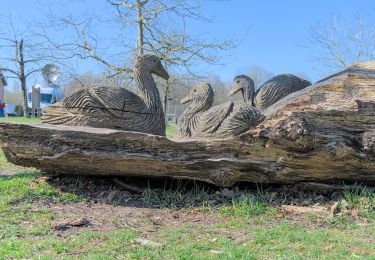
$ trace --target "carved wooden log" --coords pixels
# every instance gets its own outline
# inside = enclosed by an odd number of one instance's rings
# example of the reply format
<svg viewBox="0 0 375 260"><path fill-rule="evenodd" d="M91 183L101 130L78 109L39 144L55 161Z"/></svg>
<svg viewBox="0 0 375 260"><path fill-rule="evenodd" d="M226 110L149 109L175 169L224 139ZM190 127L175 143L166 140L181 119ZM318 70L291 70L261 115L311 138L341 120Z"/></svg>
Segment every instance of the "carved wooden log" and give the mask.
<svg viewBox="0 0 375 260"><path fill-rule="evenodd" d="M298 92L291 94L263 111L265 118L258 126L233 139L227 140L212 140L180 141L170 140L164 137L124 131L84 127L0 123L0 141L7 157L11 162L26 166L32 166L51 174L87 174L149 176L166 176L201 180L223 186L229 186L240 181L271 183L290 183L304 181L357 181L375 184L375 63L367 63L353 66L322 81Z"/></svg>

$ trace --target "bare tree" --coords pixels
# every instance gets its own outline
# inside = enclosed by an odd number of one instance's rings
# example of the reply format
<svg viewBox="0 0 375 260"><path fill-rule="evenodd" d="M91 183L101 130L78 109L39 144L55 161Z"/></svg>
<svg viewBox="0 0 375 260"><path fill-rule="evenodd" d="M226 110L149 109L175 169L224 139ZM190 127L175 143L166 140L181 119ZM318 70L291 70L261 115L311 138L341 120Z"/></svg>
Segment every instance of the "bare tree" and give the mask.
<svg viewBox="0 0 375 260"><path fill-rule="evenodd" d="M14 84L13 82L13 87L9 89L10 88L5 89L5 103L10 104L18 105L23 106L23 97L21 89L20 91L19 81L17 80L15 80Z"/></svg>
<svg viewBox="0 0 375 260"><path fill-rule="evenodd" d="M50 50L45 45L45 40L29 33L30 25L25 25L26 30L15 28L10 17L9 20L6 32L0 32L0 71L3 71L7 78L16 79L20 84L22 93L23 105L26 117L29 116L27 100L27 80L34 74L41 71L42 67L49 61L56 61L56 57L51 54Z"/></svg>
<svg viewBox="0 0 375 260"><path fill-rule="evenodd" d="M109 88L117 88L122 86L122 81L120 81L115 77L108 77L105 72L103 73L98 74L94 74L90 72L80 75L74 74L76 75L71 74L68 81L63 85L64 93L65 96L68 96L80 89L87 89L92 88L98 86L105 86Z"/></svg>
<svg viewBox="0 0 375 260"><path fill-rule="evenodd" d="M0 60L3 60L2 65L0 65L0 70L4 72L10 76L7 77L19 80L21 86L25 116L28 116L27 93L27 79L33 74L41 70L40 62L41 62L40 57L36 57L28 54L32 52L33 45L26 44L24 38L10 37L1 37L0 40L1 41L0 48L2 49L7 48L9 55L5 55L3 51L0 55Z"/></svg>
<svg viewBox="0 0 375 260"><path fill-rule="evenodd" d="M113 8L113 17L107 18L105 22L111 23L115 22L118 27L117 37L111 40L111 44L116 44L131 57L145 53L155 54L163 59L164 64L168 69L177 66L194 75L198 74L193 69L197 61L212 64L218 64L218 51L227 50L233 47L233 41L222 41L215 39L209 42L204 36L190 35L186 29L187 20L198 20L202 22L212 22L209 18L201 14L202 2L197 0L107 0L108 5ZM113 57L118 55L106 55L108 48L102 47L99 39L104 38L96 34L94 22L98 20L96 14L92 14L78 18L70 16L60 17L54 14L49 14L48 17L52 17L53 21L48 21L49 25L53 24L61 29L68 28L74 32L75 39L69 42L53 41L49 36L47 40L56 48L66 51L69 55L73 53L83 59L91 58L105 65L112 71L112 75L125 74L130 80L133 75L133 69L129 62L124 64L123 59L119 62L114 61ZM161 90L164 101L164 109L166 109L171 87L176 85L172 82L163 85ZM135 27L136 31L135 38L128 36L133 34L129 31ZM43 36L48 35L44 31Z"/></svg>
<svg viewBox="0 0 375 260"><path fill-rule="evenodd" d="M248 76L253 79L255 85L255 89L257 89L265 82L275 76L274 73L270 72L263 68L262 67L253 65L252 67L251 65L247 73Z"/></svg>
<svg viewBox="0 0 375 260"><path fill-rule="evenodd" d="M362 13L358 13L349 18L345 19L338 15L332 16L330 20L326 22L322 22L312 27L309 32L308 39L308 48L311 52L313 59L320 64L336 69L344 68L352 64L375 59L375 29L374 22L366 15Z"/></svg>
<svg viewBox="0 0 375 260"><path fill-rule="evenodd" d="M211 75L207 75L207 77L205 79L211 86L213 90L214 94L214 99L213 106L221 104L231 99L228 95L230 90L230 86L229 88L226 83L222 81L219 75L215 74L209 74Z"/></svg>
<svg viewBox="0 0 375 260"><path fill-rule="evenodd" d="M209 74L202 78L198 78L188 73L184 74L172 73L169 82L171 84L170 91L168 97L169 101L166 113L175 114L178 118L188 105L186 104L181 104L180 101L190 93L192 87L200 82L204 81L210 83L213 89L214 93L214 101L213 106L221 104L232 99L233 98L228 96L230 87L226 83L222 81L219 75L213 74ZM157 84L167 84L161 81Z"/></svg>

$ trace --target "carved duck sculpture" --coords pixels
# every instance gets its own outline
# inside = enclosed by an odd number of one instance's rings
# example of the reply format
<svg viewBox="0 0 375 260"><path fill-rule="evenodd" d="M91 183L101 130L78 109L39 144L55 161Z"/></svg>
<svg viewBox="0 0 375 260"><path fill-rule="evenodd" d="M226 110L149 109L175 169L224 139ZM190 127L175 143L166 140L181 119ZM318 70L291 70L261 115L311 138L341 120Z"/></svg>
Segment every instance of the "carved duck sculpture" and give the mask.
<svg viewBox="0 0 375 260"><path fill-rule="evenodd" d="M255 93L254 81L249 77L245 75L240 75L235 77L233 83L233 87L229 94L229 96L233 95L240 91L241 91L245 103L246 102L250 102L254 106L261 110L263 110L268 107L275 103L284 97L292 93L300 90L310 85L310 82L294 75L290 74L281 74L272 78L260 86L260 87Z"/></svg>
<svg viewBox="0 0 375 260"><path fill-rule="evenodd" d="M81 89L70 96L51 106L44 111L42 119L42 123L80 126L87 126L141 132L165 136L165 119L159 92L154 81L152 74L155 74L167 80L169 76L161 63L159 58L153 55L143 55L137 58L135 66L135 77L139 91L139 96L123 88L116 88L98 87L87 89Z"/></svg>
<svg viewBox="0 0 375 260"><path fill-rule="evenodd" d="M254 126L263 118L258 110L249 104L245 104L237 105L230 101L217 106L212 107L214 96L212 88L209 83L200 83L192 88L188 96L180 101L184 104L190 102L190 104L180 117L177 126L177 137L187 138L223 137L224 138L237 135L247 130L251 127Z"/></svg>

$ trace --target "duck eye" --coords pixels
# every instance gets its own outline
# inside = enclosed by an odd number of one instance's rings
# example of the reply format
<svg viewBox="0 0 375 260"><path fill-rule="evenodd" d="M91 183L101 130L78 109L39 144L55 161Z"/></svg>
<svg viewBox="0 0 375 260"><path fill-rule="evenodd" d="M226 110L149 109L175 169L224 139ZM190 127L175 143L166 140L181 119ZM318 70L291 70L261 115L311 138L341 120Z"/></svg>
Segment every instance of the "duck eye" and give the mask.
<svg viewBox="0 0 375 260"><path fill-rule="evenodd" d="M196 92L196 89L192 90L195 92Z"/></svg>
<svg viewBox="0 0 375 260"><path fill-rule="evenodd" d="M237 83L240 83L240 80L237 80Z"/></svg>

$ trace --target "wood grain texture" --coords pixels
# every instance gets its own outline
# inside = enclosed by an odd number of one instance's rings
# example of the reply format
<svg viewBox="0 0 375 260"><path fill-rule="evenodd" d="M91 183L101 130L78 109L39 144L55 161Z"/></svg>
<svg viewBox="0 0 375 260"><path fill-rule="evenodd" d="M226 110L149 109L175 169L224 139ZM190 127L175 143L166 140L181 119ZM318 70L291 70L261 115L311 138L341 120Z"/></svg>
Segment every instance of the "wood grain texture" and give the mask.
<svg viewBox="0 0 375 260"><path fill-rule="evenodd" d="M263 110L277 102L292 93L298 91L312 84L308 81L303 79L292 74L280 74L263 83L256 92L254 82L249 76L245 75L239 75L234 78L232 88L229 94L230 96L235 94L241 92L243 98L245 103L249 103L256 107L260 110Z"/></svg>
<svg viewBox="0 0 375 260"><path fill-rule="evenodd" d="M119 129L127 131L134 131L161 135L165 135L165 123L164 114L159 93L152 75L153 73L167 79L168 75L162 66L160 61L156 56L150 55L143 55L137 59L135 67L135 76L139 91L139 96L128 90L123 88L109 88L102 86L89 89L82 89L65 98L61 101L47 108L43 113L42 122L44 123L60 125L85 126L115 129Z"/></svg>
<svg viewBox="0 0 375 260"><path fill-rule="evenodd" d="M182 100L182 103L191 102L190 104L180 117L177 124L177 137L186 139L189 138L197 139L204 138L226 138L233 137L244 132L257 125L263 118L263 117L257 108L255 108L249 104L240 102L236 103L230 101L216 106L212 107L214 96L212 88L209 83L200 83L192 88L189 95Z"/></svg>
<svg viewBox="0 0 375 260"><path fill-rule="evenodd" d="M301 78L291 74L281 74L274 77L263 84L260 87L255 94L254 105L261 110L263 110L290 94L300 90L312 84L311 83Z"/></svg>
<svg viewBox="0 0 375 260"><path fill-rule="evenodd" d="M207 139L196 141L182 141L170 140L164 137L139 133L97 128L81 127L0 123L0 140L4 153L10 161L19 165L32 166L51 174L68 174L150 176L158 177L163 176L201 180L223 186L230 186L239 181L246 181L260 183L294 183L304 181L355 181L367 183L375 183L375 63L370 62L353 66L322 81L288 96L263 111L264 119L261 123L237 137L228 139Z"/></svg>

